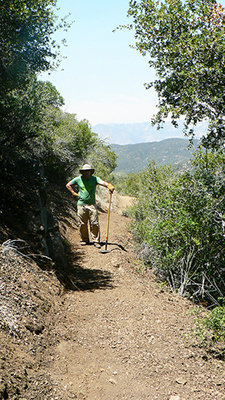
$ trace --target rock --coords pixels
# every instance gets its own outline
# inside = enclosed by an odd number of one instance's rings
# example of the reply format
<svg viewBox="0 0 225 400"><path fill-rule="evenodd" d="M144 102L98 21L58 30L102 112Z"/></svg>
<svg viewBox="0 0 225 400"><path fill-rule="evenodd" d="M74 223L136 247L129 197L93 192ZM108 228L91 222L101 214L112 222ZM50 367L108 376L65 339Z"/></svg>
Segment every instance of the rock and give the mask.
<svg viewBox="0 0 225 400"><path fill-rule="evenodd" d="M185 378L179 377L176 379L176 383L183 385L184 385L188 382L187 381Z"/></svg>
<svg viewBox="0 0 225 400"><path fill-rule="evenodd" d="M25 323L25 325L26 329L33 333L38 334L42 333L44 329L44 325L40 324L37 324L32 322L29 322Z"/></svg>
<svg viewBox="0 0 225 400"><path fill-rule="evenodd" d="M1 382L0 383L0 399L8 399L7 389L7 385L5 383Z"/></svg>
<svg viewBox="0 0 225 400"><path fill-rule="evenodd" d="M110 377L109 382L113 384L117 384L117 382L113 379L111 378Z"/></svg>

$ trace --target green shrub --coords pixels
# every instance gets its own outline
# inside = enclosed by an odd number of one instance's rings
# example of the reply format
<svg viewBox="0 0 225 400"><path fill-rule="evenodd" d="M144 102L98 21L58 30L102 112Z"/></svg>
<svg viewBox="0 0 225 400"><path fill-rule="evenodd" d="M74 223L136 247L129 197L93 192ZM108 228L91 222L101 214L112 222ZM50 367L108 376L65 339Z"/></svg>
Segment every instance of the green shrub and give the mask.
<svg viewBox="0 0 225 400"><path fill-rule="evenodd" d="M132 174L124 175L126 174L118 175L114 174L114 181L117 192L118 192L123 195L127 195L136 197L138 195L140 182L140 174L134 173L130 173Z"/></svg>
<svg viewBox="0 0 225 400"><path fill-rule="evenodd" d="M225 352L225 306L216 306L205 318L198 318L196 324L196 334L197 338L200 338L200 345L204 347L212 352L217 356L224 358Z"/></svg>
<svg viewBox="0 0 225 400"><path fill-rule="evenodd" d="M161 280L167 281L173 290L177 290L180 294L189 296L194 300L207 297L207 299L216 304L218 297L223 297L225 289L225 253L224 238L225 216L225 202L224 198L225 188L224 172L225 168L225 156L219 153L215 154L205 154L201 152L195 155L193 166L194 170L178 176L168 167L157 167L154 163L150 164L147 170L142 173L138 199L131 212L134 220L132 229L142 248L148 247L151 256L150 263Z"/></svg>

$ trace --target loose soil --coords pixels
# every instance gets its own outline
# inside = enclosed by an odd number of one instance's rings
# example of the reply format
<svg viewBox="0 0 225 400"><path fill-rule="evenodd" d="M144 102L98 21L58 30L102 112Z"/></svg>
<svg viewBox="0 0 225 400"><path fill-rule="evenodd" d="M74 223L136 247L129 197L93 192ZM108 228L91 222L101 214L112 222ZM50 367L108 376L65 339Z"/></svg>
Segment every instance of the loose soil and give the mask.
<svg viewBox="0 0 225 400"><path fill-rule="evenodd" d="M61 222L61 231L71 246L70 257L74 264L74 276L70 275L70 290L63 290L56 274L44 271L40 272L43 282L40 289L40 277L34 280L31 269L24 276L20 284L24 291L24 285L30 285L29 300L32 294L40 302L32 321L21 319L21 333L1 330L1 366L2 376L1 387L2 399L45 400L93 399L102 400L143 400L147 399L172 400L225 400L225 375L224 362L213 358L202 349L194 345L191 333L195 325L194 305L190 301L179 296L160 286L151 271L146 271L138 258L133 239L128 227L129 220L123 211L132 200L114 193L110 218L108 253L103 254L92 245L81 247L75 219ZM107 214L107 203L102 202L100 214L101 238L104 243Z"/></svg>

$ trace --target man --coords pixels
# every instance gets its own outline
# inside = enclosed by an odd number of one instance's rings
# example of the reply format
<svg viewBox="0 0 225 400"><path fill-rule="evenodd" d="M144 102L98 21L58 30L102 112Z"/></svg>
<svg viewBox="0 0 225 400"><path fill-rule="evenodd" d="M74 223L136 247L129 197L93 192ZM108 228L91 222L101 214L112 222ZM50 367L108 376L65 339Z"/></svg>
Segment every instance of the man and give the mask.
<svg viewBox="0 0 225 400"><path fill-rule="evenodd" d="M95 197L96 187L98 184L107 188L112 192L114 191L114 187L112 184L108 183L93 175L94 170L89 164L85 164L79 171L81 175L73 179L66 184L66 187L77 200L77 213L79 220L79 231L81 239L81 245L85 245L89 243L88 222L90 226L90 234L95 246L99 248L101 247L100 242L100 231ZM77 185L78 189L78 193L73 190L73 185Z"/></svg>

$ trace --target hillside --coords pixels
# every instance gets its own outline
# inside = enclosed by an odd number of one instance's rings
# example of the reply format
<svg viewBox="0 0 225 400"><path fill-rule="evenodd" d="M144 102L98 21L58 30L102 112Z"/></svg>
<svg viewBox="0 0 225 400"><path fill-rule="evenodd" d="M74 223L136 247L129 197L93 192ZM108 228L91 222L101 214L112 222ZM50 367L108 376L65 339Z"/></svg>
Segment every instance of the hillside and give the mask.
<svg viewBox="0 0 225 400"><path fill-rule="evenodd" d="M182 122L180 123L178 128L176 128L169 122L165 122L162 129L158 130L156 126L152 126L151 122L144 122L140 123L126 123L118 124L114 123L108 124L99 124L92 127L92 131L96 133L104 140L111 144L118 144L122 145L139 143L146 142L162 141L163 140L173 138L184 138L183 127L184 129ZM200 139L203 133L205 133L207 129L207 123L201 123L195 127L195 138Z"/></svg>
<svg viewBox="0 0 225 400"><path fill-rule="evenodd" d="M166 139L159 142L154 142L131 144L124 145L112 144L111 149L118 155L116 172L130 173L134 172L135 173L144 170L153 159L157 164L161 166L170 164L179 167L182 165L187 164L192 156L192 153L197 149L199 142L198 140L194 140L192 148L188 150L189 140L187 139L173 138L175 139Z"/></svg>

